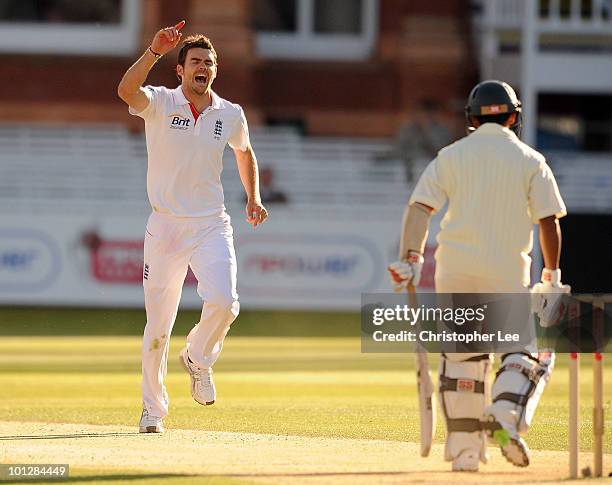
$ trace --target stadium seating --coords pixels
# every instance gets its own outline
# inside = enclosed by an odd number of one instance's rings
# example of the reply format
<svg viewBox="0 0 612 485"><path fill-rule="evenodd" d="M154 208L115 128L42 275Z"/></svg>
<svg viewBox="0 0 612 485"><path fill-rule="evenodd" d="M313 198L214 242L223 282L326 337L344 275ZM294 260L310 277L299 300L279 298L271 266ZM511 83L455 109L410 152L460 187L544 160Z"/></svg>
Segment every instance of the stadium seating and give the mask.
<svg viewBox="0 0 612 485"><path fill-rule="evenodd" d="M144 214L148 212L146 193L146 151L143 134L133 135L121 126L79 126L14 125L0 124L0 213L31 213ZM290 202L282 210L344 218L348 211L367 217L397 216L402 210L412 187L405 182L404 168L399 161L376 161L376 155L388 150L388 142L382 140L303 137L293 131L280 129L255 129L252 133L253 144L260 164L273 168L275 175L275 187L288 195ZM557 152L547 154L569 208L575 212L612 212L612 155ZM231 151L226 150L223 179L227 207L238 210L243 207L243 191Z"/></svg>
<svg viewBox="0 0 612 485"><path fill-rule="evenodd" d="M546 155L556 177L563 197L570 211L574 213L612 213L612 153L601 154L577 152L550 152Z"/></svg>
<svg viewBox="0 0 612 485"><path fill-rule="evenodd" d="M146 195L146 149L143 135L133 135L119 126L68 126L0 125L0 212L68 213L143 213L148 211ZM375 155L388 149L386 142L360 139L304 138L289 130L252 130L252 140L260 165L272 167L275 175L275 187L288 194L290 201L288 208L297 211L330 211L330 206L336 209L358 209L375 213L385 207L403 208L408 192L402 166L397 162L374 162ZM223 180L227 207L243 206L243 191L231 150L225 152Z"/></svg>

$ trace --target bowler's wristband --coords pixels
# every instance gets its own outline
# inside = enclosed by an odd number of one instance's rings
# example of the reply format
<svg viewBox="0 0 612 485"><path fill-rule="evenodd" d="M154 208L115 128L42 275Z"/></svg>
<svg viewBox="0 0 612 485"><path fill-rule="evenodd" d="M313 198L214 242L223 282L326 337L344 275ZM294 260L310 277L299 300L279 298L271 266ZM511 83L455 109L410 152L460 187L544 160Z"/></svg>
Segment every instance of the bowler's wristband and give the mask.
<svg viewBox="0 0 612 485"><path fill-rule="evenodd" d="M156 59L160 59L162 56L162 54L156 53L149 45L148 50Z"/></svg>

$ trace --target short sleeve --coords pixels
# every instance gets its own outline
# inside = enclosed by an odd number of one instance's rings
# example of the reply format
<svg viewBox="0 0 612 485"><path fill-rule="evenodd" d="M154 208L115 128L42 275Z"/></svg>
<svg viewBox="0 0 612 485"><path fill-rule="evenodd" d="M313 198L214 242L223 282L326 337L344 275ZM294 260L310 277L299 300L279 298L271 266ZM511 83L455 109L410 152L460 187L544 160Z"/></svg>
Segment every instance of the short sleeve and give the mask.
<svg viewBox="0 0 612 485"><path fill-rule="evenodd" d="M141 88L142 90L149 100L149 103L145 109L137 113L130 105L129 109L129 113L132 115L138 116L144 119L146 119L154 115L160 102L160 99L162 95L161 87L147 86Z"/></svg>
<svg viewBox="0 0 612 485"><path fill-rule="evenodd" d="M567 214L565 205L558 188L555 178L549 166L543 160L539 165L538 169L531 179L529 190L529 208L532 220L535 223L544 218L549 217L554 215L558 218L565 216Z"/></svg>
<svg viewBox="0 0 612 485"><path fill-rule="evenodd" d="M236 123L228 141L231 148L236 149L243 151L247 149L250 144L248 126L246 118L243 109L239 105L240 116Z"/></svg>
<svg viewBox="0 0 612 485"><path fill-rule="evenodd" d="M440 173L440 160L436 157L428 166L421 176L409 200L409 204L418 202L433 208L434 213L439 211L446 203L448 195L442 184Z"/></svg>

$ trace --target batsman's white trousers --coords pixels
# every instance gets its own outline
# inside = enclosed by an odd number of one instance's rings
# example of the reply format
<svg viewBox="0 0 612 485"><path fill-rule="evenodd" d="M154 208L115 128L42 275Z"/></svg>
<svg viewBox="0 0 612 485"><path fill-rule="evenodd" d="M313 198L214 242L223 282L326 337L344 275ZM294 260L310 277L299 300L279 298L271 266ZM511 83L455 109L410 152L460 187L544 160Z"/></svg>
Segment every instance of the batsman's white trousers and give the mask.
<svg viewBox="0 0 612 485"><path fill-rule="evenodd" d="M198 281L197 292L204 302L200 320L188 335L189 357L201 367L206 368L211 367L219 357L226 334L239 312L238 295L236 289L237 268L230 217L226 213L216 216L200 218L179 218L154 212L149 217L145 236L143 281L147 322L144 332L142 350L142 386L143 404L151 415L162 417L168 415L168 396L164 383L167 367L170 335L174 324L188 267L192 269Z"/></svg>

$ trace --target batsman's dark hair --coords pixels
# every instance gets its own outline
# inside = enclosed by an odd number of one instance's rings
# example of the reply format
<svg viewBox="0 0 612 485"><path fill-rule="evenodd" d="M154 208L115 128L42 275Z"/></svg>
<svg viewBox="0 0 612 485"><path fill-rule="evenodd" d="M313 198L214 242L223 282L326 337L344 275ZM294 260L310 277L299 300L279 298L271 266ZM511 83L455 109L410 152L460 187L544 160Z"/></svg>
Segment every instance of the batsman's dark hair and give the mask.
<svg viewBox="0 0 612 485"><path fill-rule="evenodd" d="M205 49L210 50L213 55L216 65L218 62L218 57L213 45L210 39L206 36L202 34L197 34L189 36L184 40L181 48L178 55L178 64L184 67L188 51L193 48L201 48Z"/></svg>
<svg viewBox="0 0 612 485"><path fill-rule="evenodd" d="M508 120L513 113L505 113L503 114L493 115L479 116L475 116L479 123L481 125L485 123L496 123L500 125L505 125Z"/></svg>

